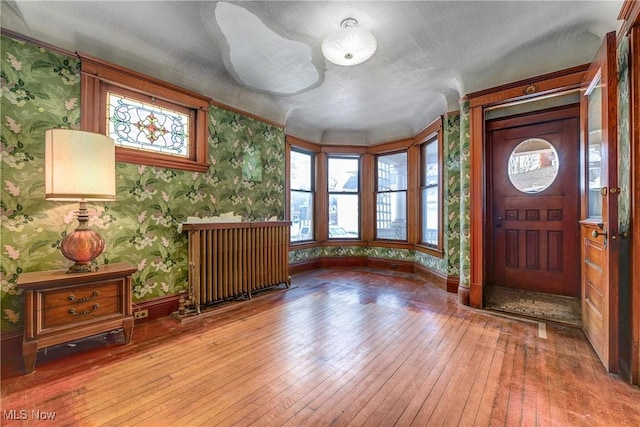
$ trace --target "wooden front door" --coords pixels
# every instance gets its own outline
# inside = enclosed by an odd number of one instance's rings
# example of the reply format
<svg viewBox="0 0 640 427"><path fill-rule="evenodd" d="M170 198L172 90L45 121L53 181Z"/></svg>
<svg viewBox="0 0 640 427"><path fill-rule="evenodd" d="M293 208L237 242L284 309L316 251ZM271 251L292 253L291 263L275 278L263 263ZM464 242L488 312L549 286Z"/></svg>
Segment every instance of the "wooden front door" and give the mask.
<svg viewBox="0 0 640 427"><path fill-rule="evenodd" d="M581 212L581 244L582 274L581 283L583 328L594 349L607 369L612 372L617 372L618 345L618 268L619 250L618 233L617 140L617 101L616 48L615 33L609 33L585 76L581 94L581 125L584 156L583 179L585 191Z"/></svg>
<svg viewBox="0 0 640 427"><path fill-rule="evenodd" d="M491 285L569 296L579 297L579 175L579 107L573 106L550 111L488 123L488 156L490 164L487 172L489 201L487 216L491 221L487 230L491 237L491 247L486 252L491 257L487 280Z"/></svg>

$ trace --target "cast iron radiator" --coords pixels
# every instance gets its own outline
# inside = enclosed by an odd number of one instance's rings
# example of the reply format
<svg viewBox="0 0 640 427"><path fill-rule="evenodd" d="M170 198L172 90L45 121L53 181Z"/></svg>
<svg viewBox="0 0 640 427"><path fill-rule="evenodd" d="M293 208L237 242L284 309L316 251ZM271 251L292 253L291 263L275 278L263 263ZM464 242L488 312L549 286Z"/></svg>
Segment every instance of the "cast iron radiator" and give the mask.
<svg viewBox="0 0 640 427"><path fill-rule="evenodd" d="M235 298L245 295L250 299L252 292L282 284L290 285L290 278L288 270L288 253L290 226L290 221L267 221L263 222L191 223L183 224L182 229L188 233L189 278L189 298L199 315L202 306Z"/></svg>

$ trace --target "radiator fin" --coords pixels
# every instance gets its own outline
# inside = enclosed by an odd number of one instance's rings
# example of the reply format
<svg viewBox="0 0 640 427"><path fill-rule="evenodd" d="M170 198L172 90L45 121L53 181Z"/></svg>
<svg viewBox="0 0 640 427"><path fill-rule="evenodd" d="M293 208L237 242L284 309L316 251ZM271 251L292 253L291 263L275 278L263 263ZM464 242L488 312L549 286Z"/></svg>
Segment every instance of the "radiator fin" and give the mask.
<svg viewBox="0 0 640 427"><path fill-rule="evenodd" d="M189 249L189 289L190 297L199 313L200 307L245 295L250 299L252 292L282 284L289 285L290 281L288 270L288 251L290 223L285 221L270 222L191 224L184 224L183 229L188 233Z"/></svg>

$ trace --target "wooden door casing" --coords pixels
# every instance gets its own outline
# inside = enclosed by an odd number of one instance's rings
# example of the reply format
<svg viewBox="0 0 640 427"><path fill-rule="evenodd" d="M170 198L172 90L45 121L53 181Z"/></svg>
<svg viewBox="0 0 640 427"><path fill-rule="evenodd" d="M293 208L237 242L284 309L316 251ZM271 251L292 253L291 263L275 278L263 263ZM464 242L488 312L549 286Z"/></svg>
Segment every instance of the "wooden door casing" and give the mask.
<svg viewBox="0 0 640 427"><path fill-rule="evenodd" d="M576 297L580 293L578 248L579 236L579 166L579 109L576 105L557 110L538 113L515 119L509 119L488 124L488 187L489 201L487 205L488 221L487 233L490 237L491 247L486 251L489 256L488 282L492 285ZM549 142L555 147L559 163L558 175L548 188L538 193L530 194L519 191L509 180L507 166L512 151L521 142L530 138L540 138Z"/></svg>

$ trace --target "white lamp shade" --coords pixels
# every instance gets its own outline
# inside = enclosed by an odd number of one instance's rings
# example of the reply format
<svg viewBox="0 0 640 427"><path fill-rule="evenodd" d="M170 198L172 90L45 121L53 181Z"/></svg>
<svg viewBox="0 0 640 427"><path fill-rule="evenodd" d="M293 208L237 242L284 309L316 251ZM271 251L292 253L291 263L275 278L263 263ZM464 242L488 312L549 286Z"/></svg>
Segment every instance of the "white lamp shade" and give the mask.
<svg viewBox="0 0 640 427"><path fill-rule="evenodd" d="M109 137L95 133L64 129L52 129L45 132L45 198L49 200L73 200L100 201L115 200L116 193L115 170L115 148L114 141Z"/></svg>
<svg viewBox="0 0 640 427"><path fill-rule="evenodd" d="M357 27L346 27L328 35L323 41L321 46L322 52L326 59L333 63L343 66L356 65L365 61L371 57L375 52L377 48L377 41L371 32Z"/></svg>

